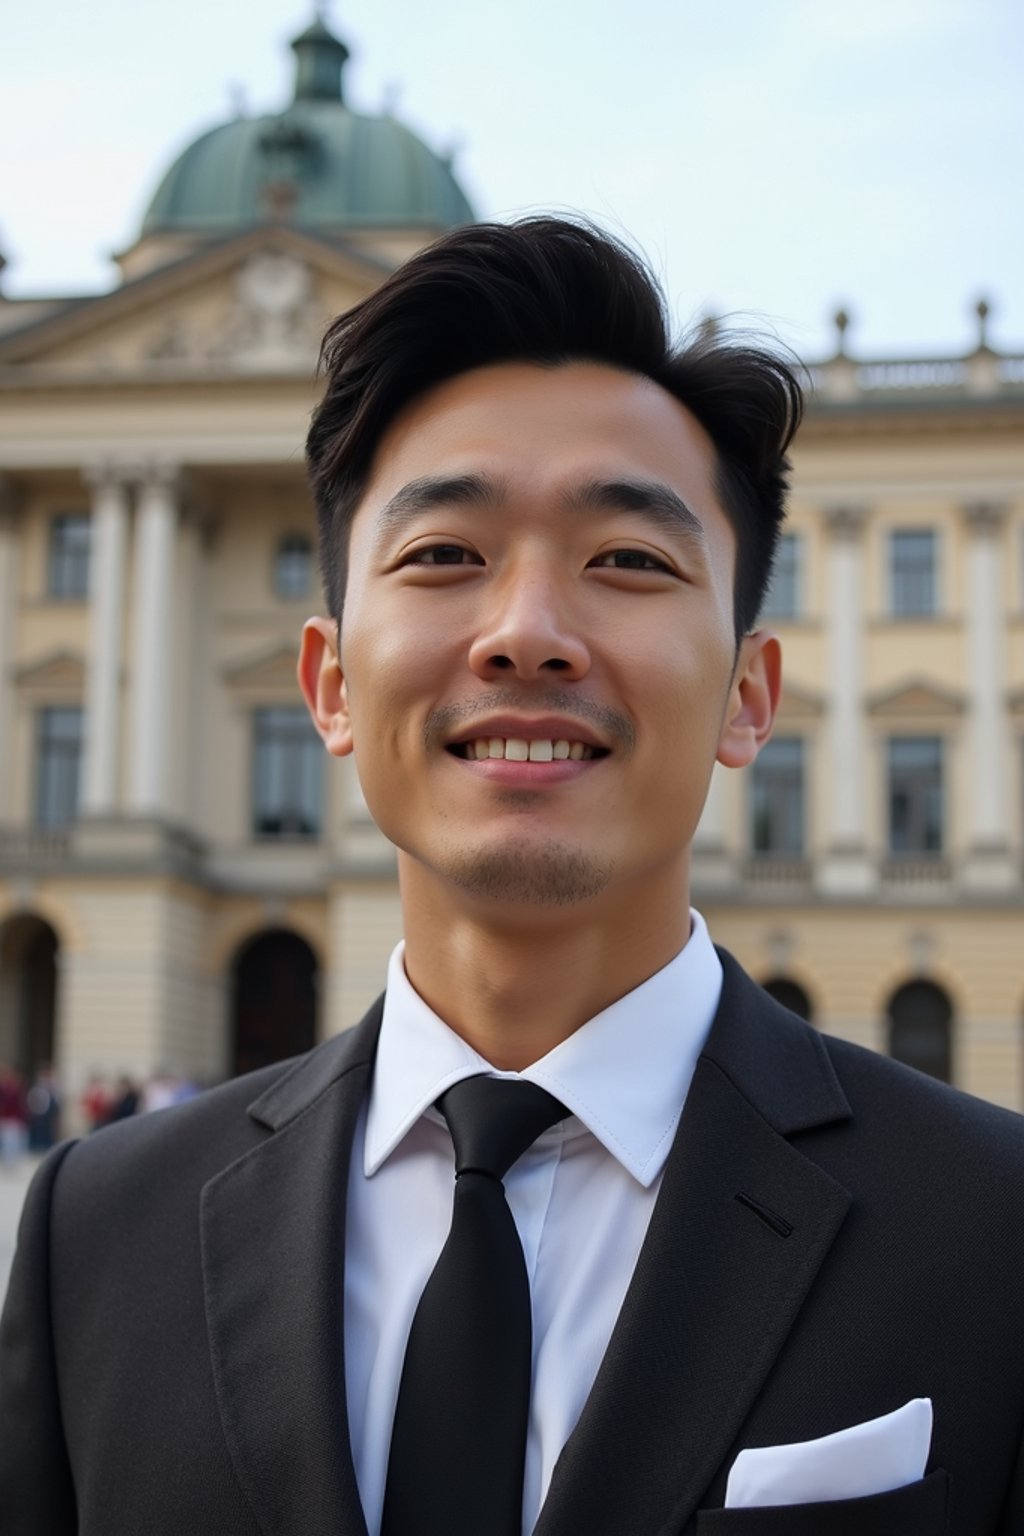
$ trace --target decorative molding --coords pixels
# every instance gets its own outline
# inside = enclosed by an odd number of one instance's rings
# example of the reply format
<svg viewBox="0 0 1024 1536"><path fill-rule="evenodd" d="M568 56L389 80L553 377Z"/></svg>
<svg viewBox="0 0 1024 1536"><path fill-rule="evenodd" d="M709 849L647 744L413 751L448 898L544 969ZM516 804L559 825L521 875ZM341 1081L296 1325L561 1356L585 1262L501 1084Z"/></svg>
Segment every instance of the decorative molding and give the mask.
<svg viewBox="0 0 1024 1536"><path fill-rule="evenodd" d="M21 692L35 694L82 694L85 686L86 671L85 662L82 656L68 650L60 650L40 659L24 664L14 671L14 681Z"/></svg>
<svg viewBox="0 0 1024 1536"><path fill-rule="evenodd" d="M777 720L783 722L816 719L824 716L826 709L826 701L820 693L789 682L784 682L781 698L777 714Z"/></svg>
<svg viewBox="0 0 1024 1536"><path fill-rule="evenodd" d="M963 510L964 519L972 534L976 536L992 536L1000 533L1006 521L1008 509L1005 504L993 502L980 501L967 504Z"/></svg>
<svg viewBox="0 0 1024 1536"><path fill-rule="evenodd" d="M296 675L297 653L296 646L280 643L251 657L232 663L223 669L222 677L229 687L240 692L278 692L287 689L295 695L295 701L300 703Z"/></svg>
<svg viewBox="0 0 1024 1536"><path fill-rule="evenodd" d="M868 510L865 506L844 504L829 507L824 510L824 520L829 533L835 540L852 541L858 540L862 534L867 520Z"/></svg>
<svg viewBox="0 0 1024 1536"><path fill-rule="evenodd" d="M865 701L867 714L876 719L913 720L960 717L967 708L967 699L964 694L944 688L927 679L913 678L870 695Z"/></svg>

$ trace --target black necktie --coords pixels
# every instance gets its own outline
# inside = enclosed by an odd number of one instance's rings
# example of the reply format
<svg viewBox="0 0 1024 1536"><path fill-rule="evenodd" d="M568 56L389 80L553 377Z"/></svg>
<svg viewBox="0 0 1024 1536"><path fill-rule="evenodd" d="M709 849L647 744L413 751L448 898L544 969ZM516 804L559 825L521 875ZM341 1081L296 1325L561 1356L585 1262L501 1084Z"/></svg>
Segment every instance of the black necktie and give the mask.
<svg viewBox="0 0 1024 1536"><path fill-rule="evenodd" d="M532 1357L531 1299L522 1248L501 1180L511 1166L543 1131L569 1112L548 1093L528 1082L479 1076L458 1083L436 1101L451 1130L455 1151L456 1181L451 1230L414 1315L404 1362L390 1449L381 1536L521 1536L522 1496Z"/></svg>

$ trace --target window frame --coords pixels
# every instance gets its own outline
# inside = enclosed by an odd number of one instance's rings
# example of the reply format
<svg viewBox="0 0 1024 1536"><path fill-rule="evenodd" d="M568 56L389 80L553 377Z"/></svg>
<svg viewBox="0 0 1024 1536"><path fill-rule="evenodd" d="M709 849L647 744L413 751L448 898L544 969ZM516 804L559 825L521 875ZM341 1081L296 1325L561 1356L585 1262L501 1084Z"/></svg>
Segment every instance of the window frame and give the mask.
<svg viewBox="0 0 1024 1536"><path fill-rule="evenodd" d="M886 572L888 607L888 618L897 621L925 621L937 618L942 611L940 572L941 550L941 530L931 525L906 525L888 529L886 548ZM897 555L899 540L929 539L931 553L928 574L930 587L927 606L905 601L905 595L908 582L912 588L913 580L921 577L923 571L899 566Z"/></svg>
<svg viewBox="0 0 1024 1536"><path fill-rule="evenodd" d="M808 752L806 735L787 734L774 737L766 743L751 766L749 783L747 841L750 857L761 860L784 860L801 861L807 857L808 841ZM769 810L769 821L772 826L788 822L789 813L784 804L780 812L779 805L786 797L787 787L785 782L787 771L795 775L794 785L797 801L796 822L799 834L796 847L782 846L758 847L759 790L763 783L766 770L776 775L775 790ZM771 766L771 752L785 746L797 746L796 760L794 764Z"/></svg>
<svg viewBox="0 0 1024 1536"><path fill-rule="evenodd" d="M804 612L803 590L804 572L804 535L794 529L781 534L772 573L772 579L766 591L759 618L776 622L792 622L802 617ZM792 578L792 601L790 607L773 609L771 605L776 579L783 567L782 552L784 548L792 551L792 569L787 574L787 579Z"/></svg>
<svg viewBox="0 0 1024 1536"><path fill-rule="evenodd" d="M304 706L272 703L255 706L250 713L249 749L250 769L249 838L261 842L300 841L306 843L318 841L323 835L325 819L325 786L323 766L323 744L314 729ZM274 819L273 792L266 793L262 806L261 774L271 782L276 774L284 782L278 806L280 826L260 825ZM310 771L314 774L315 788L309 805L302 804L304 775ZM261 755L276 750L282 758L277 764Z"/></svg>
<svg viewBox="0 0 1024 1536"><path fill-rule="evenodd" d="M283 602L300 601L308 597L312 588L314 556L312 539L299 529L279 535L274 548L271 576L271 585L274 596ZM301 591L289 589L281 580L282 570L288 570L287 562L298 554L300 547L305 561L305 583Z"/></svg>
<svg viewBox="0 0 1024 1536"><path fill-rule="evenodd" d="M886 852L889 859L941 859L946 855L948 844L948 741L943 735L936 733L888 734L885 739ZM915 823L923 828L924 840L916 845L911 835L905 847L896 846L894 801L897 788L894 748L932 742L937 748L937 846L928 847L929 813L927 805L928 786L915 788L908 814L911 834ZM908 774L913 770L905 765L901 772Z"/></svg>
<svg viewBox="0 0 1024 1536"><path fill-rule="evenodd" d="M89 511L68 511L50 513L46 573L46 592L49 599L59 602L82 602L88 599L90 590L92 555L92 519ZM84 536L76 549L73 541L66 548L60 549L62 530L67 531L71 526L82 529Z"/></svg>
<svg viewBox="0 0 1024 1536"><path fill-rule="evenodd" d="M76 704L43 705L36 710L33 827L42 830L58 830L71 826L80 815L85 722L83 706ZM77 731L73 737L49 733L57 715L77 717ZM67 791L69 762L71 791Z"/></svg>

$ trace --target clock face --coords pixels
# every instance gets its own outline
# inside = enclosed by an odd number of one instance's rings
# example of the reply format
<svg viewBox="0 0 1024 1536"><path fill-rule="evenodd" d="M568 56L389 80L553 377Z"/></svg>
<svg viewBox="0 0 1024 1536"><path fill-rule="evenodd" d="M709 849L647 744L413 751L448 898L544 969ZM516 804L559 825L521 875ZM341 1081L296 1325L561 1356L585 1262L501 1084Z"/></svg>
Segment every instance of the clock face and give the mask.
<svg viewBox="0 0 1024 1536"><path fill-rule="evenodd" d="M307 299L311 287L309 269L301 262L289 255L264 252L252 256L241 269L238 280L238 294L246 306L269 315L285 314L295 309Z"/></svg>

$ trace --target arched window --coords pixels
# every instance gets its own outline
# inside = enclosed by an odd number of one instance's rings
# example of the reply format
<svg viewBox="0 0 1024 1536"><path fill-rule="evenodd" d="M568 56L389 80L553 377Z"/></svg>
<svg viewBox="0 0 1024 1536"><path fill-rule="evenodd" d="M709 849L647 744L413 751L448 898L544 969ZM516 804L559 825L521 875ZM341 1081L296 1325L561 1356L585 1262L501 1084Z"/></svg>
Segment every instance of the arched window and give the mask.
<svg viewBox="0 0 1024 1536"><path fill-rule="evenodd" d="M311 948L298 934L282 929L263 931L241 947L233 964L232 1053L229 1066L233 1074L241 1074L309 1050L316 1040L317 960Z"/></svg>
<svg viewBox="0 0 1024 1536"><path fill-rule="evenodd" d="M310 539L305 534L287 534L278 542L274 566L274 591L277 596L284 599L295 599L307 596L310 590L312 574L312 547Z"/></svg>
<svg viewBox="0 0 1024 1536"><path fill-rule="evenodd" d="M808 994L800 984L790 978L783 976L775 976L762 983L764 989L780 1004L808 1022L813 1022L813 1008Z"/></svg>
<svg viewBox="0 0 1024 1536"><path fill-rule="evenodd" d="M889 1033L889 1054L896 1060L946 1082L952 1081L952 1007L945 990L926 980L916 980L903 985L893 994L888 1007Z"/></svg>

